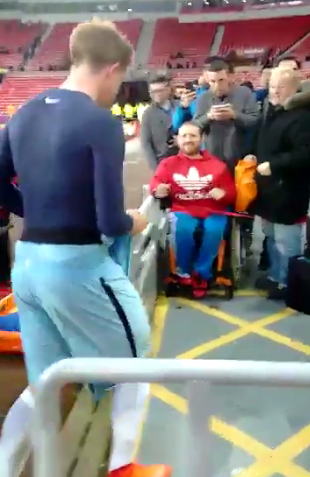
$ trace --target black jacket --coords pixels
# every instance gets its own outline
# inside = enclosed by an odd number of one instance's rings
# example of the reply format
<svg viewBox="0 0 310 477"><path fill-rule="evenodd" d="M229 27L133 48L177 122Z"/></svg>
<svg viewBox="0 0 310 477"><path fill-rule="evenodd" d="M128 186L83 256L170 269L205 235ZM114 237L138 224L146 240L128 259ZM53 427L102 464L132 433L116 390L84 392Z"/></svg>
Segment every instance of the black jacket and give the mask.
<svg viewBox="0 0 310 477"><path fill-rule="evenodd" d="M256 178L258 189L257 199L253 205L253 213L271 222L289 225L296 223L307 214L310 195L310 113L299 104L295 109L287 110L281 107L274 108L271 104L265 108L260 119L254 139L253 151L258 160L258 164L269 161L271 169L271 176L263 176L257 173Z"/></svg>

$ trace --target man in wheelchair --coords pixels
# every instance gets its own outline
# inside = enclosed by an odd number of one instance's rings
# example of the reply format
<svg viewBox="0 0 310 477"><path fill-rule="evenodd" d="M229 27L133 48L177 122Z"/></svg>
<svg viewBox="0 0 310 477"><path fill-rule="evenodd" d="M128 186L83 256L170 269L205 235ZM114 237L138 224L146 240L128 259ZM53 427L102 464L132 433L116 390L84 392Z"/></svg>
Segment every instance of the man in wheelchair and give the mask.
<svg viewBox="0 0 310 477"><path fill-rule="evenodd" d="M225 163L213 156L207 151L200 151L202 134L200 127L192 121L183 124L179 130L178 139L179 153L161 161L150 184L150 189L155 198L169 200L177 279L181 285L192 286L195 298L202 298L207 294L208 283L212 277L212 266L222 240L227 221L226 211L235 205L236 193L234 180ZM199 250L196 254L196 232L199 228L203 230Z"/></svg>

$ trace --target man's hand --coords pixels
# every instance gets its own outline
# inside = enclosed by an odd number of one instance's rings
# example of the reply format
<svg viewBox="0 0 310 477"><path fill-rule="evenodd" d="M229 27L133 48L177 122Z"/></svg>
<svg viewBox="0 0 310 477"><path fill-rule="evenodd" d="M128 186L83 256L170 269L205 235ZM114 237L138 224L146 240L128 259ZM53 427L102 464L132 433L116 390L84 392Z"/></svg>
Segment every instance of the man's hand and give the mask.
<svg viewBox="0 0 310 477"><path fill-rule="evenodd" d="M180 100L180 105L184 108L188 108L190 104L196 97L196 92L186 92L188 93L183 94Z"/></svg>
<svg viewBox="0 0 310 477"><path fill-rule="evenodd" d="M177 141L177 137L178 136L174 135L167 141L167 145L169 149L173 148L178 145Z"/></svg>
<svg viewBox="0 0 310 477"><path fill-rule="evenodd" d="M249 154L247 155L242 159L247 162L257 161L257 159L255 155Z"/></svg>
<svg viewBox="0 0 310 477"><path fill-rule="evenodd" d="M133 226L131 231L131 235L136 235L140 233L145 229L148 224L148 221L146 216L141 214L138 210L127 210L127 214L131 216L133 220Z"/></svg>
<svg viewBox="0 0 310 477"><path fill-rule="evenodd" d="M163 198L167 197L169 194L171 186L169 184L165 184L163 183L158 185L154 193L155 197L160 199Z"/></svg>
<svg viewBox="0 0 310 477"><path fill-rule="evenodd" d="M260 175L265 176L269 176L271 175L271 171L270 164L269 162L265 162L259 165L258 164L257 170Z"/></svg>
<svg viewBox="0 0 310 477"><path fill-rule="evenodd" d="M224 190L219 188L213 188L209 193L209 197L215 200L221 200L226 194Z"/></svg>
<svg viewBox="0 0 310 477"><path fill-rule="evenodd" d="M231 105L227 104L222 107L214 106L212 106L209 113L208 112L208 116L210 120L221 121L235 119L235 113Z"/></svg>

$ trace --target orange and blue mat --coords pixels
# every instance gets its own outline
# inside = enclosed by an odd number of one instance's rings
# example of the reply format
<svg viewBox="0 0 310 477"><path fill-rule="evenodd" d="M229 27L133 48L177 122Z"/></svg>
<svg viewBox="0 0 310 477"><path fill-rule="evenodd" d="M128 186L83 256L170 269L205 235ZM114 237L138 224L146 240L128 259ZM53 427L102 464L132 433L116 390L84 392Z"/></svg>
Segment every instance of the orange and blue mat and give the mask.
<svg viewBox="0 0 310 477"><path fill-rule="evenodd" d="M21 339L19 318L17 308L14 299L13 293L9 293L8 295L0 299L0 354L3 353L19 354L22 353L22 344Z"/></svg>

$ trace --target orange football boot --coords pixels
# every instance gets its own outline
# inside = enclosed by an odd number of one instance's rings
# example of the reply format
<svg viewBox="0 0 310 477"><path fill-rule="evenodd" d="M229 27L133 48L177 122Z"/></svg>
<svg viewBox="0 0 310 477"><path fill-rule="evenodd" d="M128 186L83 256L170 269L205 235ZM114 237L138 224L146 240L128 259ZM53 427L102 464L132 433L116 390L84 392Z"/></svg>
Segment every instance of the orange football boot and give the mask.
<svg viewBox="0 0 310 477"><path fill-rule="evenodd" d="M107 477L170 477L172 473L172 469L168 466L164 465L153 465L147 466L141 465L137 463L133 463L114 470L109 473Z"/></svg>

